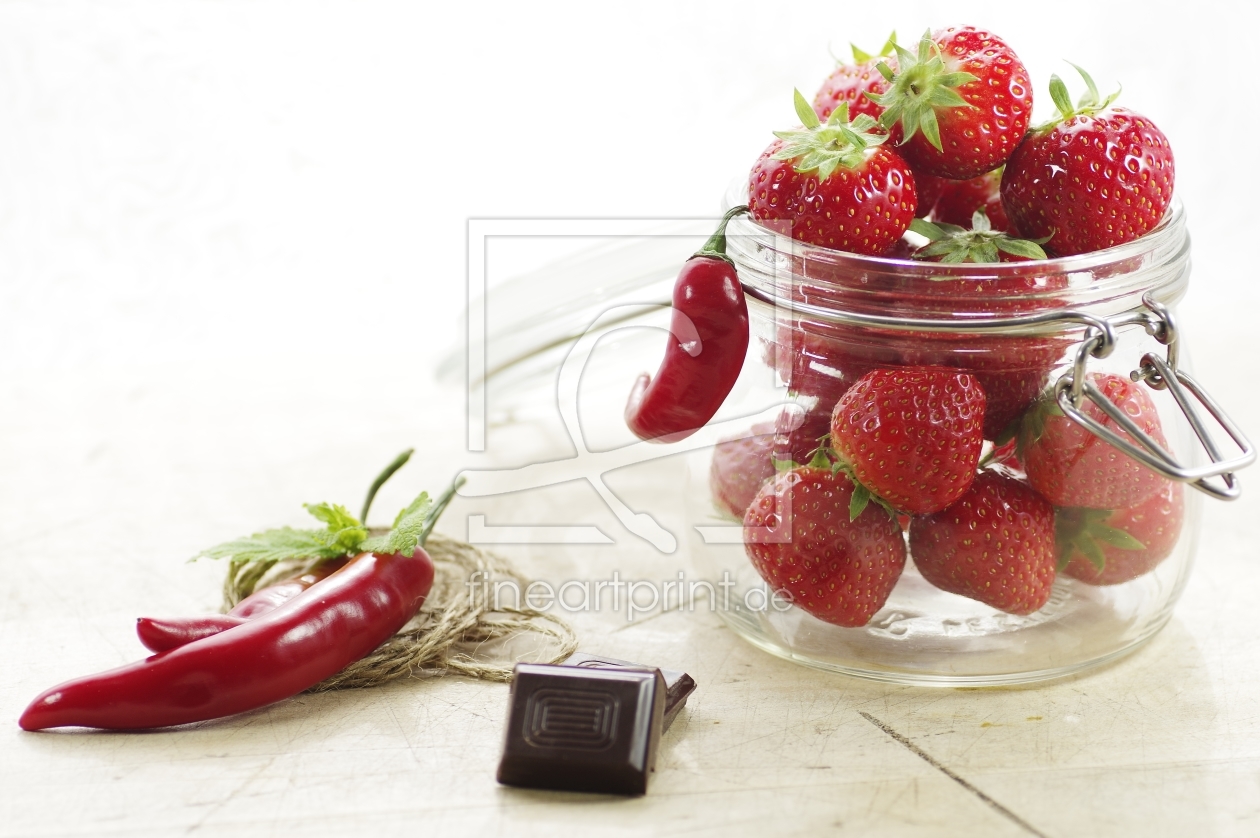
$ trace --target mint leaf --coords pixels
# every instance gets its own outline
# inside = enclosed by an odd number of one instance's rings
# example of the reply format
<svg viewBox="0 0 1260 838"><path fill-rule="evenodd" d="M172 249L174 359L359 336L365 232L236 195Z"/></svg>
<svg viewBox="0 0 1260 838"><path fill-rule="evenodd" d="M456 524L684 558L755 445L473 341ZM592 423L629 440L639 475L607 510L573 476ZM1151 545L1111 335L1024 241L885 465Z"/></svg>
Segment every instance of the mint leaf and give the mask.
<svg viewBox="0 0 1260 838"><path fill-rule="evenodd" d="M338 556L357 551L357 547L368 535L367 529L358 519L351 515L345 507L333 504L321 503L319 504L304 504L304 508L315 518L326 524L327 530L321 535L329 549L338 550Z"/></svg>
<svg viewBox="0 0 1260 838"><path fill-rule="evenodd" d="M427 535L426 526L432 516L435 505L427 492L422 492L410 505L399 513L390 532L385 535L367 539L359 544L359 550L383 554L411 555L421 543L423 536Z"/></svg>
<svg viewBox="0 0 1260 838"><path fill-rule="evenodd" d="M220 544L203 551L196 556L217 559L230 559L237 562L272 562L306 559L329 559L360 552L359 545L368 535L366 528L342 506L324 503L303 505L311 515L326 525L325 529L296 529L288 527L268 530Z"/></svg>
<svg viewBox="0 0 1260 838"><path fill-rule="evenodd" d="M345 555L347 551L331 546L328 530L301 530L285 527L259 532L247 537L223 543L200 552L197 557L204 557L216 559L229 559L239 562L274 562L295 559L329 559Z"/></svg>

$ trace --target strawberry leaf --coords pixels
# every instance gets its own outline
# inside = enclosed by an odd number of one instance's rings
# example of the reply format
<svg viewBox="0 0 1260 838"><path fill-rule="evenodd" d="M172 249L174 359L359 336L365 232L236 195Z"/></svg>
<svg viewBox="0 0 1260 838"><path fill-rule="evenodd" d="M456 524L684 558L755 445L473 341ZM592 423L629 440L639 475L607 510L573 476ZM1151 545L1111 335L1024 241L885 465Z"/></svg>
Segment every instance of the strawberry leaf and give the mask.
<svg viewBox="0 0 1260 838"><path fill-rule="evenodd" d="M1063 119L1068 118L1075 112L1065 84L1057 74L1052 74L1050 82L1050 92L1051 98Z"/></svg>
<svg viewBox="0 0 1260 838"><path fill-rule="evenodd" d="M959 107L973 107L957 92L957 88L978 80L973 74L961 71L946 72L939 46L931 39L930 30L920 39L916 55L895 44L900 69L894 73L883 62L879 65L881 74L890 82L889 88L875 100L884 108L879 121L888 130L900 122L905 143L920 132L939 151L943 149L939 133L937 110Z"/></svg>
<svg viewBox="0 0 1260 838"><path fill-rule="evenodd" d="M1091 527L1089 533L1094 539L1101 541L1114 548L1129 551L1135 551L1145 549L1145 545L1128 532L1121 529L1099 524Z"/></svg>
<svg viewBox="0 0 1260 838"><path fill-rule="evenodd" d="M1048 258L1041 245L1032 240L1018 239L1007 237L1003 237L994 240L995 247L1005 253L1031 259L1044 259Z"/></svg>
<svg viewBox="0 0 1260 838"><path fill-rule="evenodd" d="M855 483L853 495L851 497L849 512L851 521L856 520L865 510L869 504L872 498L870 491L864 486L859 483Z"/></svg>
<svg viewBox="0 0 1260 838"><path fill-rule="evenodd" d="M783 145L774 155L775 159L792 161L797 172L806 173L817 171L820 179L825 181L838 167L855 168L865 160L865 149L885 143L888 135L874 132L880 126L871 116L862 114L850 121L848 103L842 103L831 115L825 124L821 123L809 104L797 89L794 93L794 104L804 127L794 130L773 132L775 136L783 140Z"/></svg>
<svg viewBox="0 0 1260 838"><path fill-rule="evenodd" d="M797 88L794 92L794 103L795 111L803 126L808 129L817 128L821 123L816 113L811 105L804 97Z"/></svg>
<svg viewBox="0 0 1260 838"><path fill-rule="evenodd" d="M886 57L893 53L896 36L895 29L875 56L862 50L854 44L850 44L853 57L856 64L863 64L872 60L877 57Z"/></svg>

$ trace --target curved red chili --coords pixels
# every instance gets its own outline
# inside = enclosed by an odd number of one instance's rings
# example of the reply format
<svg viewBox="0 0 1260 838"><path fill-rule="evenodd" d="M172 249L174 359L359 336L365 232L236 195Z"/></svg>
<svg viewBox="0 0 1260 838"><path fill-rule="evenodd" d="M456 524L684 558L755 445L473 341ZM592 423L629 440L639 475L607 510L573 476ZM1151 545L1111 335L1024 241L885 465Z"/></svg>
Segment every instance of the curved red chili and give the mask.
<svg viewBox="0 0 1260 838"><path fill-rule="evenodd" d="M275 609L346 565L350 557L343 557L322 562L307 572L263 588L244 598L226 614L217 614L191 618L138 618L136 628L138 637L144 646L154 652L166 651L238 626L244 622Z"/></svg>
<svg viewBox="0 0 1260 838"><path fill-rule="evenodd" d="M685 263L674 284L670 342L655 378L643 373L636 381L625 408L625 422L639 438L655 442L674 442L688 437L713 417L734 385L743 366L749 340L748 312L743 290L732 262L726 255L726 226L732 217L748 210L739 206L728 212L707 244Z"/></svg>
<svg viewBox="0 0 1260 838"><path fill-rule="evenodd" d="M253 709L290 697L316 684L369 653L395 633L416 613L433 584L434 566L426 551L418 547L412 556L361 553L341 569L274 610L229 630L110 671L70 681L43 692L27 708L18 722L26 731L73 725L110 729L143 729L203 721Z"/></svg>

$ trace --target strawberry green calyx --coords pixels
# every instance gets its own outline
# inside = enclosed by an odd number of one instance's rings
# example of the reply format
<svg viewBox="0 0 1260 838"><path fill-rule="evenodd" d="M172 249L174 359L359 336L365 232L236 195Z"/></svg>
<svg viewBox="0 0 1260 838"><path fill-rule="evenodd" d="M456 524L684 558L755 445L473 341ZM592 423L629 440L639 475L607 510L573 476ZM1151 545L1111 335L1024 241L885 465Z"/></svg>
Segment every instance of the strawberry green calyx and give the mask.
<svg viewBox="0 0 1260 838"><path fill-rule="evenodd" d="M1071 101L1066 85L1058 75L1052 75L1049 88L1051 97L1059 113L1057 117L1038 127L1039 132L1079 115L1092 115L1105 109L1117 99L1121 92L1120 88L1106 97L1101 96L1095 83L1089 73L1079 66L1068 62L1080 74L1086 85L1086 90L1074 106Z"/></svg>
<svg viewBox="0 0 1260 838"><path fill-rule="evenodd" d="M867 53L852 43L850 45L855 64L864 64L869 62L876 58L890 57L894 52L896 45L896 32L894 29L878 53L874 54ZM838 64L843 62L837 61Z"/></svg>
<svg viewBox="0 0 1260 838"><path fill-rule="evenodd" d="M1043 437L1047 422L1051 417L1061 417L1065 415L1052 394L1043 394L1019 421L1019 426L1014 437L1016 444L1016 456L1022 460L1028 449Z"/></svg>
<svg viewBox="0 0 1260 838"><path fill-rule="evenodd" d="M939 151L943 151L936 111L941 108L972 107L955 89L978 79L969 72L948 72L939 48L928 31L921 39L916 53L912 53L895 44L900 69L895 72L883 61L876 65L880 72L890 83L888 90L873 100L884 109L879 122L890 131L897 123L901 124L904 143L921 131L930 144Z"/></svg>
<svg viewBox="0 0 1260 838"><path fill-rule="evenodd" d="M993 231L985 211L982 207L973 213L971 230L943 222L932 223L916 217L909 226L912 231L929 239L929 243L912 254L914 259L931 259L944 263L996 263L1002 261L1001 254L1007 254L1025 259L1046 259L1047 255L1041 247L1050 237L1031 240L1015 238L1003 232Z"/></svg>
<svg viewBox="0 0 1260 838"><path fill-rule="evenodd" d="M1058 556L1058 570L1064 570L1074 553L1079 552L1099 571L1104 571L1106 564L1106 559L1103 547L1129 551L1145 550L1145 545L1127 531L1107 525L1107 521L1114 513L1110 510L1068 508L1057 511L1055 525L1055 539Z"/></svg>
<svg viewBox="0 0 1260 838"><path fill-rule="evenodd" d="M724 215L715 231L702 247L689 258L692 259L701 257L718 259L732 265L734 264L726 255L726 229L730 220L736 216L748 212L749 208L745 205L733 207Z"/></svg>
<svg viewBox="0 0 1260 838"><path fill-rule="evenodd" d="M774 156L775 160L794 161L794 170L801 173L817 172L820 179L825 180L839 167L856 168L864 161L866 149L885 143L887 135L882 132L874 133L879 124L868 115L860 114L850 122L847 103L841 104L831 115L826 123L822 123L807 100L798 90L794 92L795 110L804 128L773 133L785 142L783 146Z"/></svg>
<svg viewBox="0 0 1260 838"><path fill-rule="evenodd" d="M875 494L857 478L851 465L840 458L833 462L828 462L827 466L833 473L843 473L852 484L854 489L849 506L850 521L855 521L864 512L871 502L875 503L886 511L894 521L898 521L898 513L887 500ZM826 449L830 455L838 457L835 451L830 449Z"/></svg>

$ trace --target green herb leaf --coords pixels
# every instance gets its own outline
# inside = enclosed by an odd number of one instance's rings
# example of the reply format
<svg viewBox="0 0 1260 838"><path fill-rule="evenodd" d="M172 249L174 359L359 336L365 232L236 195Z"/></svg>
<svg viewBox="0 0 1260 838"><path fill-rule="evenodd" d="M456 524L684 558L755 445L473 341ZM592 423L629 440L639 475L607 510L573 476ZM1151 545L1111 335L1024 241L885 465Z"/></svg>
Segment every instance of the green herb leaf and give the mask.
<svg viewBox="0 0 1260 838"><path fill-rule="evenodd" d="M367 539L360 544L361 550L383 554L411 555L419 544L422 533L435 505L427 492L422 492L410 505L399 513L390 532L385 535Z"/></svg>
<svg viewBox="0 0 1260 838"><path fill-rule="evenodd" d="M368 533L363 524L342 506L333 504L321 503L319 504L304 504L304 508L315 518L326 524L327 530L323 536L329 549L338 550L338 556L355 552L357 545L367 537Z"/></svg>
<svg viewBox="0 0 1260 838"><path fill-rule="evenodd" d="M294 559L330 559L344 555L346 551L330 546L329 530L302 530L286 527L259 532L247 537L223 543L200 552L197 557L217 559L229 559L239 562L273 562Z"/></svg>

